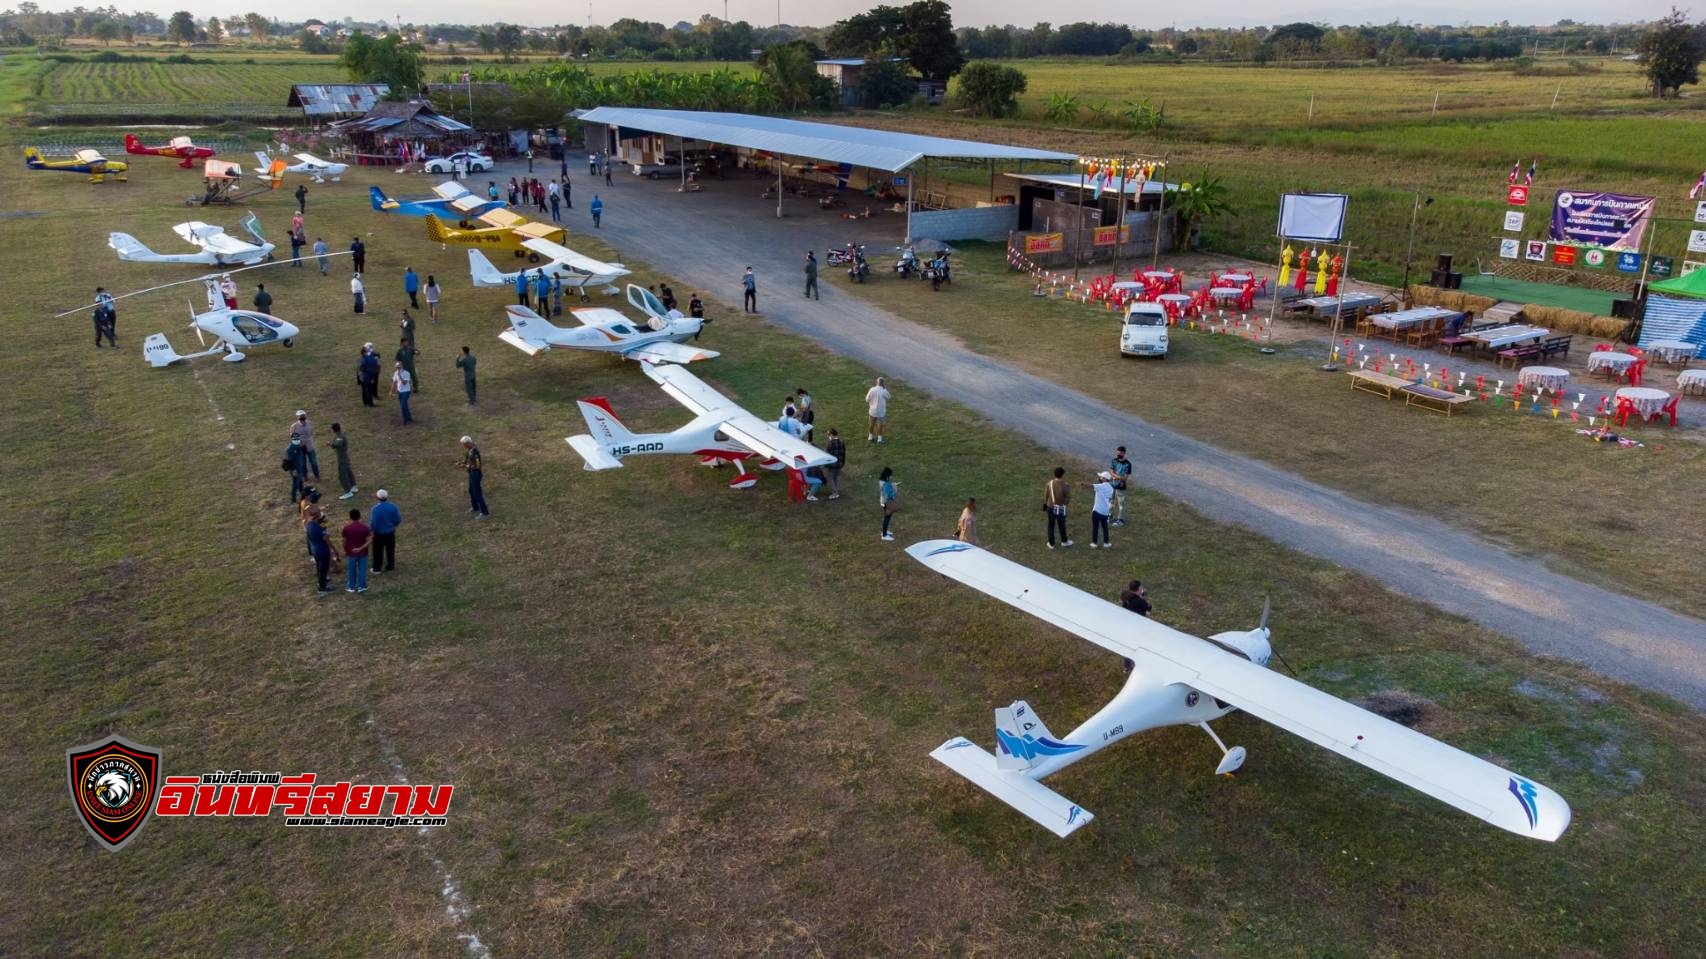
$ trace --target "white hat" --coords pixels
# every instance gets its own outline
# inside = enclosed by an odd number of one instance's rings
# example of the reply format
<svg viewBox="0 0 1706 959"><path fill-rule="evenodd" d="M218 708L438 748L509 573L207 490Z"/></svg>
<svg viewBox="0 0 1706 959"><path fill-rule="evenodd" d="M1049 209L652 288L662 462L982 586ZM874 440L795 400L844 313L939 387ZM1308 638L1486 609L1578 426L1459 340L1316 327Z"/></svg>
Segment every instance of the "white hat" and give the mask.
<svg viewBox="0 0 1706 959"><path fill-rule="evenodd" d="M387 490L383 489L378 489L375 495L378 500L387 500L389 495Z"/></svg>
<svg viewBox="0 0 1706 959"><path fill-rule="evenodd" d="M372 342L368 342L364 344L364 349L370 350L374 348L374 344Z"/></svg>
<svg viewBox="0 0 1706 959"><path fill-rule="evenodd" d="M302 417L307 415L305 410L301 409L298 409L295 414L298 417Z"/></svg>
<svg viewBox="0 0 1706 959"><path fill-rule="evenodd" d="M465 435L461 437L460 442L464 444L471 444L472 442L471 436Z"/></svg>
<svg viewBox="0 0 1706 959"><path fill-rule="evenodd" d="M1113 475L1108 471L1102 471L1097 474L1100 479L1105 480L1111 480Z"/></svg>

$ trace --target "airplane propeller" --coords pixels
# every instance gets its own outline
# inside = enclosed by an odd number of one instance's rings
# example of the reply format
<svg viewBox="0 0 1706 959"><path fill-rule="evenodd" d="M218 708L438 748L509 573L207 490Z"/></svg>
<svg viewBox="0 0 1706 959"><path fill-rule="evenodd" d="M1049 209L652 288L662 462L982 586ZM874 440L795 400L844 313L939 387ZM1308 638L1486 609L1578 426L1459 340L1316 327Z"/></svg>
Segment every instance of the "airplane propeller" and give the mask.
<svg viewBox="0 0 1706 959"><path fill-rule="evenodd" d="M1267 629L1271 610L1271 596L1264 596L1264 606L1257 629L1262 630ZM1270 640L1269 647L1273 655L1295 679L1298 675Z"/></svg>

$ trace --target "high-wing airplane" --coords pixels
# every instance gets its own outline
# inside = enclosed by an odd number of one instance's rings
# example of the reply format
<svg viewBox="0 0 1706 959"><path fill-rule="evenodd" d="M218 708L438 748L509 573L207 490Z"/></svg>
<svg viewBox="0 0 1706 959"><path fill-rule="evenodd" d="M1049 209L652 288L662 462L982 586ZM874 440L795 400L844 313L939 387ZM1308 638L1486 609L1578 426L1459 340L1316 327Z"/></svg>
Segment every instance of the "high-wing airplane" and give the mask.
<svg viewBox="0 0 1706 959"><path fill-rule="evenodd" d="M126 133L124 140L126 152L133 155L152 155L179 159L179 166L184 169L192 169L195 160L213 157L216 152L214 148L195 145L189 136L174 137L166 146L151 147L144 145L134 133Z"/></svg>
<svg viewBox="0 0 1706 959"><path fill-rule="evenodd" d="M617 292L611 285L617 279L631 272L620 264L601 261L583 255L565 246L545 239L530 238L521 242L524 248L550 261L544 266L527 268L507 273L500 271L477 249L468 250L471 281L476 288L513 288L518 274L523 272L533 275L541 269L547 277L560 279L563 286L581 289L583 297L588 286L606 286L609 293Z"/></svg>
<svg viewBox="0 0 1706 959"><path fill-rule="evenodd" d="M540 222L531 221L507 209L492 209L476 217L488 227L465 229L448 227L436 214L428 213L425 218L428 238L435 242L510 251L517 256L528 256L531 263L540 260L539 254L531 252L523 245L527 239L544 239L560 245L567 239L564 229Z"/></svg>
<svg viewBox="0 0 1706 959"><path fill-rule="evenodd" d="M1090 813L1041 784L1041 779L1134 733L1168 725L1196 725L1204 730L1224 753L1216 773L1230 773L1243 765L1244 747L1227 748L1207 723L1240 709L1519 836L1554 842L1570 824L1571 810L1563 798L1545 786L1266 668L1272 650L1266 612L1256 630L1217 633L1206 640L1180 632L969 544L951 540L929 540L907 547L907 553L932 569L1132 661L1136 666L1119 694L1065 738L1056 738L1024 700L995 710L996 756L963 737L948 740L929 755L1062 838L1093 819Z"/></svg>
<svg viewBox="0 0 1706 959"><path fill-rule="evenodd" d="M101 183L109 174L122 183L128 181L128 162L109 160L97 151L92 149L79 150L72 157L47 158L36 147L25 147L24 152L27 169L81 173L89 176L89 182Z"/></svg>
<svg viewBox="0 0 1706 959"><path fill-rule="evenodd" d="M583 458L587 471L621 468L623 457L642 454L683 454L697 456L709 467L733 462L740 472L728 486L737 489L751 488L758 478L748 469L747 460L757 458L764 467L775 470L791 467L801 469L832 464L836 458L752 414L710 387L682 366L641 364L645 374L695 414L693 421L669 434L634 434L622 424L605 398L595 397L578 403L591 433L566 438L570 446Z"/></svg>
<svg viewBox="0 0 1706 959"><path fill-rule="evenodd" d="M370 202L375 211L411 216L435 215L445 219L457 217L477 217L491 210L503 208L506 204L500 200L491 200L480 197L453 180L434 186L435 197L406 200L388 197L378 186L370 187Z"/></svg>
<svg viewBox="0 0 1706 959"><path fill-rule="evenodd" d="M223 228L198 221L177 224L172 229L187 243L199 249L194 253L166 254L156 253L129 234L115 231L109 235L109 246L115 250L121 260L133 262L186 263L221 266L238 264L249 265L262 262L270 258L275 246L261 234L258 220L251 211L241 224L255 242L241 240L226 233Z"/></svg>
<svg viewBox="0 0 1706 959"><path fill-rule="evenodd" d="M286 166L284 172L310 175L314 182L322 183L328 178L337 182L347 169L347 164L324 161L309 153L298 153L292 158L298 162ZM274 158L266 153L257 151L255 155L260 165L256 168L257 172L266 173L272 168Z"/></svg>
<svg viewBox="0 0 1706 959"><path fill-rule="evenodd" d="M627 288L628 301L648 316L646 323L636 323L617 310L601 307L578 308L569 311L582 325L573 329L556 326L527 307L513 304L505 307L511 328L499 334L500 339L532 356L553 348L566 348L609 353L647 363L687 363L719 356L717 352L686 346L682 341L699 336L705 321L665 309L656 296L644 288L631 284Z"/></svg>

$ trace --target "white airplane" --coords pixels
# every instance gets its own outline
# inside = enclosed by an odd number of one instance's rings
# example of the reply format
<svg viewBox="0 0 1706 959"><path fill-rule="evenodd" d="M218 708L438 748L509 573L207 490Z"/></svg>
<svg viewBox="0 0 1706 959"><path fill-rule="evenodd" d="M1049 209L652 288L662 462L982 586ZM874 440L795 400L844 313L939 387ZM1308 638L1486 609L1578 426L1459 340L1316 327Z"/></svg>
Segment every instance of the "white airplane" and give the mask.
<svg viewBox="0 0 1706 959"><path fill-rule="evenodd" d="M682 366L655 366L646 362L641 366L646 375L695 414L693 421L671 433L634 434L622 424L605 398L596 397L578 402L591 434L568 437L566 441L585 460L585 469L597 471L622 467L622 457L640 454L682 454L698 456L706 466L734 463L740 472L728 486L741 490L755 485L757 477L747 467L747 460L757 458L764 467L777 470L790 466L799 469L832 464L836 458L765 421L721 395Z"/></svg>
<svg viewBox="0 0 1706 959"><path fill-rule="evenodd" d="M275 246L264 238L255 215L251 212L241 225L256 242L248 242L229 235L221 227L197 221L176 224L173 229L181 239L200 250L195 253L171 254L156 253L128 233L111 232L108 242L122 260L131 262L184 263L218 266L257 264L270 258Z"/></svg>
<svg viewBox="0 0 1706 959"><path fill-rule="evenodd" d="M627 289L628 301L648 315L647 324L635 323L618 310L600 307L573 309L569 311L582 325L576 328L557 327L528 307L514 304L505 307L511 328L499 334L500 339L532 356L553 348L568 348L609 353L647 363L687 363L717 357L717 352L684 345L682 341L698 337L705 323L702 319L683 316L679 311L665 311L661 302L648 290L631 283Z"/></svg>
<svg viewBox="0 0 1706 959"><path fill-rule="evenodd" d="M547 277L560 278L563 286L581 289L583 298L588 287L603 286L609 295L618 292L613 285L615 280L631 273L621 264L596 260L550 240L534 237L521 241L523 247L549 260L548 264L506 273L499 270L477 249L469 249L469 264L472 283L477 288L513 288L518 273L525 272L531 276L542 269Z"/></svg>
<svg viewBox="0 0 1706 959"><path fill-rule="evenodd" d="M246 357L241 349L277 343L289 348L300 331L297 327L279 318L252 310L217 308L198 314L191 308L191 325L204 347L208 336L214 337L213 347L195 353L180 355L171 346L164 333L155 333L145 339L143 349L145 359L155 368L163 368L179 361L199 358L223 352L225 362L242 362Z"/></svg>
<svg viewBox="0 0 1706 959"><path fill-rule="evenodd" d="M327 177L335 181L340 180L348 165L343 163L334 163L322 160L311 154L299 153L292 156L297 162L285 167L284 172L310 175L315 183L324 183ZM274 159L268 154L257 150L255 154L260 166L256 168L258 173L267 174L270 170Z"/></svg>
<svg viewBox="0 0 1706 959"><path fill-rule="evenodd" d="M1207 723L1240 709L1512 833L1552 842L1568 827L1572 814L1565 800L1549 788L1266 668L1271 649L1265 610L1262 624L1252 631L1219 633L1206 640L1185 634L966 543L934 539L909 546L906 552L929 567L1136 663L1121 692L1064 739L1054 737L1024 700L995 711L997 756L962 737L950 738L930 756L1062 838L1093 819L1089 812L1042 785L1039 780L1134 733L1167 725L1196 725L1203 729L1224 753L1216 774L1229 774L1243 765L1244 747L1227 748Z"/></svg>

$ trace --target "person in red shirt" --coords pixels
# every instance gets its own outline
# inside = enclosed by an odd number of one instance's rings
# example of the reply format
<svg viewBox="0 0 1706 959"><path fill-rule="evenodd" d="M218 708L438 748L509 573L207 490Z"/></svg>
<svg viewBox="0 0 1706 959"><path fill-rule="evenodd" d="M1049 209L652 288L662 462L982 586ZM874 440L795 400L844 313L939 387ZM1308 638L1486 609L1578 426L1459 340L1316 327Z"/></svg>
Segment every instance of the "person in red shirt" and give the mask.
<svg viewBox="0 0 1706 959"><path fill-rule="evenodd" d="M361 521L361 510L352 508L349 512L350 521L342 527L341 534L346 562L346 593L365 593L367 589L367 576L370 550L373 540L373 534L369 526Z"/></svg>

